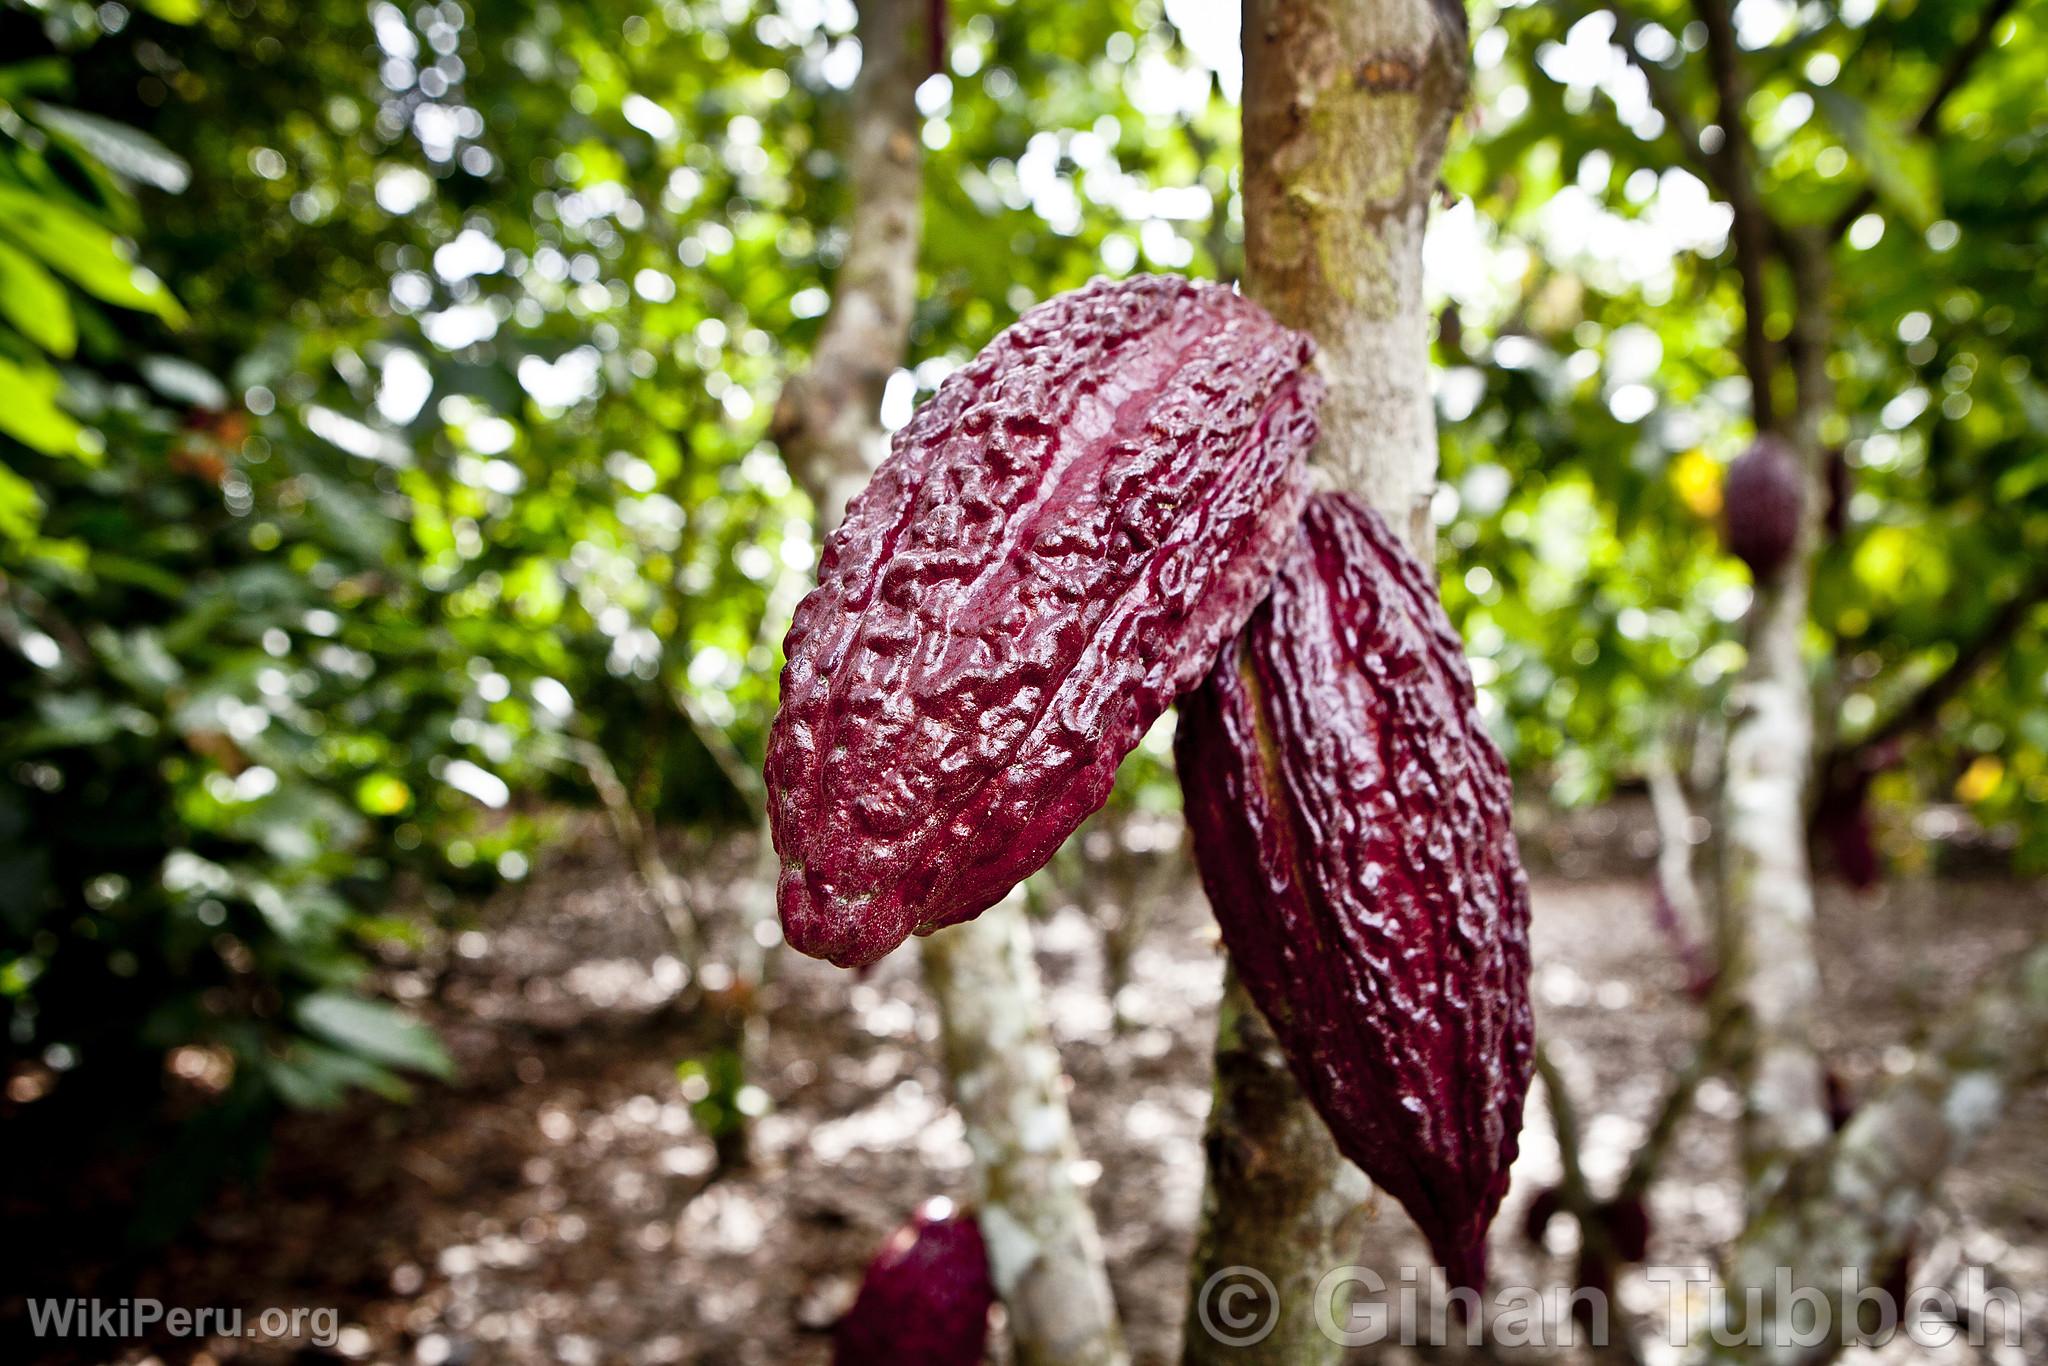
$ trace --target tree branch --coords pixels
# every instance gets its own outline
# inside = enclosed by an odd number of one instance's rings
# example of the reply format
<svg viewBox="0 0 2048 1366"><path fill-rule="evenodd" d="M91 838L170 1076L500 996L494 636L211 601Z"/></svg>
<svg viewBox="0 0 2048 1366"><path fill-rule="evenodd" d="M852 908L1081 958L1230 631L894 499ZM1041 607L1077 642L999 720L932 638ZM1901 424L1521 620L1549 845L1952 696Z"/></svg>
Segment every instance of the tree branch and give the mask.
<svg viewBox="0 0 2048 1366"><path fill-rule="evenodd" d="M816 504L820 535L838 525L846 502L878 461L883 440L877 416L886 383L906 352L914 308L923 172L915 93L924 76L927 54L914 41L922 23L930 23L925 6L913 0L867 0L861 7L862 64L851 93L852 139L846 168L853 204L845 252L833 284L832 303L806 369L787 380L769 427L794 477Z"/></svg>
<svg viewBox="0 0 2048 1366"><path fill-rule="evenodd" d="M1662 739L1651 745L1643 764L1659 841L1655 881L1657 920L1688 976L1688 990L1697 997L1705 995L1714 972L1696 933L1704 918L1704 905L1693 872L1692 844L1688 830L1693 814Z"/></svg>
<svg viewBox="0 0 2048 1366"><path fill-rule="evenodd" d="M1913 124L1914 133L1929 137L1935 132L1940 114L1947 102L1965 82L1975 64L1991 46L1998 25L2015 8L2016 0L1990 0L1979 14L1977 23L1968 38L1952 52L1933 91ZM1837 216L1828 228L1827 237L1830 242L1838 240L1852 224L1874 205L1877 197L1874 187L1866 185Z"/></svg>
<svg viewBox="0 0 2048 1366"><path fill-rule="evenodd" d="M2048 569L2043 570L2000 606L1973 639L1961 645L1949 665L1865 733L1830 752L1821 768L1828 784L1847 781L1861 772L1872 772L1888 766L1896 744L1935 722L1943 708L2004 652L2005 648L2027 623L2034 609L2048 599Z"/></svg>
<svg viewBox="0 0 2048 1366"><path fill-rule="evenodd" d="M1735 262L1741 282L1744 315L1743 362L1752 383L1752 413L1759 431L1777 427L1773 385L1778 351L1768 334L1768 265L1778 229L1765 207L1755 179L1755 152L1744 113L1750 90L1738 48L1729 0L1695 0L1695 8L1706 31L1707 64L1716 93L1720 144L1706 156L1716 168L1715 182L1732 208Z"/></svg>
<svg viewBox="0 0 2048 1366"><path fill-rule="evenodd" d="M1066 1103L1067 1079L1045 1018L1043 998L1020 891L977 917L919 941L926 983L938 1002L948 1086L966 1124L982 1195L979 1216L997 1288L1009 1312L1017 1360L1023 1366L1121 1366L1127 1361L1094 1216L1075 1174L1080 1155Z"/></svg>
<svg viewBox="0 0 2048 1366"><path fill-rule="evenodd" d="M1838 1136L1803 1161L1764 1209L1748 1225L1728 1260L1728 1282L1763 1289L1764 1347L1725 1348L1719 1359L1808 1365L1834 1354L1828 1347L1793 1348L1777 1316L1795 1314L1795 1300L1779 1305L1774 1294L1778 1268L1791 1268L1794 1287L1810 1287L1827 1299L1836 1324L1842 1323L1841 1268L1859 1268L1871 1279L1898 1257L1942 1174L1969 1153L2001 1115L2012 1092L2048 1075L2048 945L2042 945L1980 991L1964 1010L1942 1028L1911 1070L1854 1114ZM1831 1332L1826 1342L1839 1345L1843 1335Z"/></svg>

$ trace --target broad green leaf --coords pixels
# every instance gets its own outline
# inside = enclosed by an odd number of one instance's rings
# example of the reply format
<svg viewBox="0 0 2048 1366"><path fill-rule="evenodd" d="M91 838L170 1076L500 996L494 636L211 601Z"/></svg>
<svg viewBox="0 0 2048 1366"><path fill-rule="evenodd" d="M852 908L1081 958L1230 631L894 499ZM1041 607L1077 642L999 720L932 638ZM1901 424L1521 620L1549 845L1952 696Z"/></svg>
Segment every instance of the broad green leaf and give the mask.
<svg viewBox="0 0 2048 1366"><path fill-rule="evenodd" d="M190 24L196 22L204 12L204 0L141 0L142 7L165 21L180 24Z"/></svg>
<svg viewBox="0 0 2048 1366"><path fill-rule="evenodd" d="M300 1024L313 1033L372 1061L414 1070L443 1078L453 1075L453 1063L431 1029L390 1005L338 992L319 992L301 999L294 1012Z"/></svg>
<svg viewBox="0 0 2048 1366"><path fill-rule="evenodd" d="M111 231L82 214L17 185L0 185L0 233L27 249L93 295L109 303L154 314L173 326L183 326L187 319L183 310L155 274L127 259L120 240Z"/></svg>
<svg viewBox="0 0 2048 1366"><path fill-rule="evenodd" d="M0 100L20 100L36 92L53 93L67 91L71 84L70 64L63 56L51 55L0 67Z"/></svg>
<svg viewBox="0 0 2048 1366"><path fill-rule="evenodd" d="M44 366L24 367L0 357L0 427L0 431L44 454L89 457L95 455L86 439L84 428L54 402L61 383L55 371Z"/></svg>
<svg viewBox="0 0 2048 1366"><path fill-rule="evenodd" d="M0 463L0 535L18 543L31 540L38 533L43 507L42 501L31 482Z"/></svg>
<svg viewBox="0 0 2048 1366"><path fill-rule="evenodd" d="M76 349L76 327L69 301L61 284L38 261L16 247L0 241L0 314L28 339L59 358L69 358Z"/></svg>
<svg viewBox="0 0 2048 1366"><path fill-rule="evenodd" d="M411 1088L393 1072L355 1053L339 1051L308 1040L298 1040L281 1056L264 1059L265 1075L288 1105L301 1109L331 1109L343 1103L351 1090L360 1087L399 1102L410 1098Z"/></svg>
<svg viewBox="0 0 2048 1366"><path fill-rule="evenodd" d="M64 141L123 176L174 194L183 192L191 181L190 165L157 140L132 127L93 114L39 101L30 101L24 106L35 121Z"/></svg>

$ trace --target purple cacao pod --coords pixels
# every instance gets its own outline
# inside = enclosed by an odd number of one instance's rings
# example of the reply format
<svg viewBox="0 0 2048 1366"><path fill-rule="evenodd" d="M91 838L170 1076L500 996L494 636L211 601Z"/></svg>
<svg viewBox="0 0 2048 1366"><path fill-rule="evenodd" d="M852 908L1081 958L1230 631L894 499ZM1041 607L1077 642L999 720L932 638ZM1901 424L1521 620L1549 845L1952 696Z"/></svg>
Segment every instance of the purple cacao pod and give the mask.
<svg viewBox="0 0 2048 1366"><path fill-rule="evenodd" d="M837 1366L978 1366L984 1360L989 1312L996 1299L983 1238L975 1219L943 1197L927 1201L886 1240L867 1267L856 1302L835 1328L833 1363Z"/></svg>
<svg viewBox="0 0 2048 1366"><path fill-rule="evenodd" d="M1806 501L1806 481L1798 458L1784 442L1770 435L1762 435L1729 467L1723 489L1724 540L1728 550L1746 563L1759 581L1773 576L1789 561L1798 545Z"/></svg>
<svg viewBox="0 0 2048 1366"><path fill-rule="evenodd" d="M1511 831L1511 787L1502 757L1484 730L1464 653L1424 567L1371 509L1346 494L1311 498L1293 550L1241 638L1225 647L1204 685L1181 703L1176 757L1199 869L1238 975L1273 1027L1300 1082L1345 1154L1409 1210L1455 1283L1477 1287L1484 1278L1484 1235L1506 1188L1532 1065L1527 886Z"/></svg>
<svg viewBox="0 0 2048 1366"><path fill-rule="evenodd" d="M783 861L777 900L789 944L846 967L871 963L914 934L975 917L1042 865L1109 793L1119 763L1176 695L1193 686L1263 595L1305 497L1304 456L1314 442L1321 381L1308 367L1313 345L1226 288L1151 276L1089 286L1031 311L949 379L909 423L824 550L819 585L796 609L766 766L774 844Z"/></svg>

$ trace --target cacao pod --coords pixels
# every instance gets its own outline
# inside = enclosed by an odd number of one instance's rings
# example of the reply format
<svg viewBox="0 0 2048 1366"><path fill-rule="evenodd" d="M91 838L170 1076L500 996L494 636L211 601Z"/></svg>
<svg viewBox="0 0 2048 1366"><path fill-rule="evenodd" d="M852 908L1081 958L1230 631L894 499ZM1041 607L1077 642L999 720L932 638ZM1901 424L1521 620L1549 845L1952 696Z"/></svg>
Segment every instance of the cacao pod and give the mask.
<svg viewBox="0 0 2048 1366"><path fill-rule="evenodd" d="M975 1219L943 1197L927 1201L885 1241L867 1268L855 1303L835 1328L834 1366L978 1366L984 1359L989 1312L996 1299L983 1238Z"/></svg>
<svg viewBox="0 0 2048 1366"><path fill-rule="evenodd" d="M1723 488L1724 540L1728 550L1746 563L1759 581L1775 575L1792 557L1800 538L1806 498L1806 482L1799 460L1786 444L1776 437L1762 435L1729 468Z"/></svg>
<svg viewBox="0 0 2048 1366"><path fill-rule="evenodd" d="M1296 1075L1345 1154L1410 1211L1455 1283L1476 1288L1484 1278L1484 1235L1506 1188L1532 1065L1527 886L1511 831L1511 788L1502 757L1484 730L1460 642L1437 599L1428 571L1367 505L1345 494L1312 497L1292 550L1241 638L1225 647L1203 686L1182 701L1175 752L1198 865L1237 973L1275 1030Z"/></svg>
<svg viewBox="0 0 2048 1366"><path fill-rule="evenodd" d="M766 763L774 844L783 861L777 901L789 944L847 967L873 962L910 936L974 917L1039 868L1110 791L1118 764L1176 695L1193 686L1263 595L1300 510L1322 382L1309 368L1313 345L1225 287L1146 277L1095 284L1030 311L951 378L896 436L892 451L825 546L819 585L796 609Z"/></svg>

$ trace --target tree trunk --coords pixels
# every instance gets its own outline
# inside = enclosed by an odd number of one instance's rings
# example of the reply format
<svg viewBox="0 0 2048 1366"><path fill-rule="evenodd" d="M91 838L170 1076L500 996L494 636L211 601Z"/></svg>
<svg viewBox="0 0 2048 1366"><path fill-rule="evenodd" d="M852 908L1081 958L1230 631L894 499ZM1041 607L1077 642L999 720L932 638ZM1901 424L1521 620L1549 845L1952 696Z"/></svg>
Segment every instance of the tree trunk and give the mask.
<svg viewBox="0 0 2048 1366"><path fill-rule="evenodd" d="M941 1016L948 1080L964 1120L981 1193L979 1216L1019 1362L1119 1366L1126 1358L1093 1213L1072 1176L1078 1153L1065 1098L1065 1078L1048 1026L1026 922L1015 899L920 942L926 977ZM861 0L858 21L864 61L852 91L853 126L848 168L854 202L846 252L835 282L832 303L807 370L788 380L770 426L791 472L816 505L820 536L836 525L884 452L879 406L888 377L905 359L913 310L921 223L922 166L915 92L926 74L924 32L932 10L917 0Z"/></svg>
<svg viewBox="0 0 2048 1366"><path fill-rule="evenodd" d="M1048 1028L1020 890L979 917L920 940L926 982L939 1003L946 1070L955 1103L963 1116L981 1190L980 1220L997 1289L1010 1315L1018 1361L1024 1366L1119 1366L1126 1358L1093 1213L1073 1175L1080 1156L1065 1098L1067 1080Z"/></svg>
<svg viewBox="0 0 2048 1366"><path fill-rule="evenodd" d="M853 200L846 247L834 284L831 304L806 370L787 380L769 427L796 481L813 498L820 536L840 523L847 502L864 484L885 448L877 414L888 378L905 358L915 304L923 173L915 92L927 73L922 35L930 8L916 0L860 0L857 32L862 44L862 65L851 92L852 124L846 170Z"/></svg>
<svg viewBox="0 0 2048 1366"><path fill-rule="evenodd" d="M1429 559L1437 445L1428 374L1429 319L1423 306L1421 247L1449 129L1464 94L1468 58L1462 9L1427 0L1246 0L1243 17L1246 291L1285 323L1314 335L1329 390L1315 462L1320 485L1355 492L1374 505ZM1315 1289L1326 1272L1349 1262L1344 1215L1361 1207L1371 1190L1361 1173L1339 1155L1327 1130L1299 1090L1268 1025L1230 974L1219 1024L1216 1094L1206 1136L1209 1168L1185 1334L1186 1361L1335 1362L1341 1350L1319 1327ZM1245 1299L1245 1267L1268 1279L1279 1301ZM1244 1317L1271 1314L1270 1331L1247 1353L1232 1343L1260 1327Z"/></svg>

